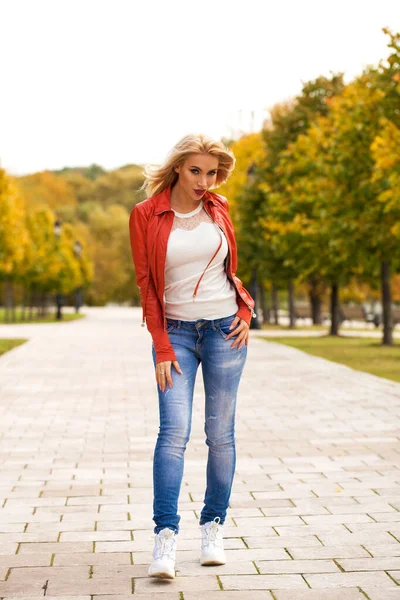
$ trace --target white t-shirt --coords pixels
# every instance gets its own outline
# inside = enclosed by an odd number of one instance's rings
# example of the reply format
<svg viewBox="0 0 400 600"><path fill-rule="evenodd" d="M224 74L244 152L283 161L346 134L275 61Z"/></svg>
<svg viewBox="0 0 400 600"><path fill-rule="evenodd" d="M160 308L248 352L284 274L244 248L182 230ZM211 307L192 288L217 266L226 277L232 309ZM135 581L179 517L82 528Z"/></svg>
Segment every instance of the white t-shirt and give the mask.
<svg viewBox="0 0 400 600"><path fill-rule="evenodd" d="M165 290L164 297L166 309L166 317L188 321L194 321L198 319L214 319L226 317L236 313L238 309L235 289L227 277L224 266L224 261L228 253L228 245L225 235L209 216L203 207L203 200L198 207L189 213L183 214L175 211L173 226L168 241L165 271ZM197 282L221 243L222 237L222 244L218 252L204 274L199 285L196 296L193 297Z"/></svg>

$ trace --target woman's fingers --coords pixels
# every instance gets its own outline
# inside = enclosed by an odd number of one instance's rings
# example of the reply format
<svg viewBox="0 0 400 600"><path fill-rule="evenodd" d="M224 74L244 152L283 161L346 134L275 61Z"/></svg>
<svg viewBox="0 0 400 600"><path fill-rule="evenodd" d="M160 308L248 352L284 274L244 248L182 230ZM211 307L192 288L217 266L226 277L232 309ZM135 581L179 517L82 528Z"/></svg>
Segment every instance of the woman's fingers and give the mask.
<svg viewBox="0 0 400 600"><path fill-rule="evenodd" d="M178 372L178 373L183 374L178 361L176 360L172 362L172 363L174 367Z"/></svg>
<svg viewBox="0 0 400 600"><path fill-rule="evenodd" d="M156 369L156 380L159 386L162 391L165 391L166 385L168 368L170 372L170 369L171 361L166 361L158 363L157 362Z"/></svg>
<svg viewBox="0 0 400 600"><path fill-rule="evenodd" d="M166 381L170 388L172 387L171 369L171 361L166 368L166 372L165 377L166 377Z"/></svg>
<svg viewBox="0 0 400 600"><path fill-rule="evenodd" d="M242 320L241 322L240 318L236 317L230 326L231 331L226 338L227 339L229 339L234 336L238 335L242 328L241 326L242 324Z"/></svg>
<svg viewBox="0 0 400 600"><path fill-rule="evenodd" d="M183 374L178 361L175 361L166 361L157 363L156 368L156 380L161 390L165 391L167 383L171 389L172 383L171 364L179 372L177 373Z"/></svg>
<svg viewBox="0 0 400 600"><path fill-rule="evenodd" d="M248 335L249 327L245 321L241 321L240 325L239 325L235 331L237 332L237 336L233 343L232 342L231 348L234 348L237 344L239 350L244 344L245 343L247 344Z"/></svg>
<svg viewBox="0 0 400 600"><path fill-rule="evenodd" d="M238 347L239 350L245 343L246 347L248 344L249 332L248 329L243 339Z"/></svg>
<svg viewBox="0 0 400 600"><path fill-rule="evenodd" d="M231 324L229 328L231 329L235 329L236 325L240 322L240 318L239 317L235 317Z"/></svg>

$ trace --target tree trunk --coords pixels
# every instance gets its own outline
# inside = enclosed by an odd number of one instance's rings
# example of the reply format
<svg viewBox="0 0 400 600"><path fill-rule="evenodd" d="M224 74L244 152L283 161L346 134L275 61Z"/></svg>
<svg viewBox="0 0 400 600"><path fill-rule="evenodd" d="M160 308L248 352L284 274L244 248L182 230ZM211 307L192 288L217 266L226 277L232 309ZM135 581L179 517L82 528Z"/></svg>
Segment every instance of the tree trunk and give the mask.
<svg viewBox="0 0 400 600"><path fill-rule="evenodd" d="M262 282L260 280L258 283L260 302L263 318L263 323L269 323L270 321L270 312L266 302L266 296L264 287Z"/></svg>
<svg viewBox="0 0 400 600"><path fill-rule="evenodd" d="M33 312L34 304L35 288L33 285L29 290L29 305L28 320L31 321L32 321L34 317Z"/></svg>
<svg viewBox="0 0 400 600"><path fill-rule="evenodd" d="M21 307L21 321L25 321L26 317L26 307L28 295L26 286L23 286L22 306Z"/></svg>
<svg viewBox="0 0 400 600"><path fill-rule="evenodd" d="M8 278L5 282L5 322L10 322L12 319L13 295L13 290L12 283Z"/></svg>
<svg viewBox="0 0 400 600"><path fill-rule="evenodd" d="M393 345L393 325L392 318L391 295L390 270L391 266L390 261L383 261L381 264L381 292L383 327L383 334L382 345Z"/></svg>
<svg viewBox="0 0 400 600"><path fill-rule="evenodd" d="M331 287L331 322L330 335L335 336L339 335L339 287L337 283L333 283Z"/></svg>
<svg viewBox="0 0 400 600"><path fill-rule="evenodd" d="M294 292L294 288L293 281L289 279L288 286L288 297L289 319L289 325L291 329L295 328L296 320L295 313Z"/></svg>
<svg viewBox="0 0 400 600"><path fill-rule="evenodd" d="M278 299L278 289L275 282L272 282L272 308L274 323L275 325L279 325L279 317L278 310L279 312Z"/></svg>
<svg viewBox="0 0 400 600"><path fill-rule="evenodd" d="M318 290L318 284L315 279L310 281L310 286L311 284L309 295L311 307L312 321L314 325L318 325L322 324L322 299L321 295Z"/></svg>
<svg viewBox="0 0 400 600"><path fill-rule="evenodd" d="M45 307L46 299L46 295L44 290L42 290L40 296L40 301L39 299L40 305L40 314L41 318L44 318L45 316L45 311L46 313Z"/></svg>
<svg viewBox="0 0 400 600"><path fill-rule="evenodd" d="M257 270L253 269L252 277L250 285L250 294L254 300L255 304L254 309L254 311L257 315ZM258 319L258 315L255 317L250 319L250 329L260 329L260 325Z"/></svg>
<svg viewBox="0 0 400 600"><path fill-rule="evenodd" d="M34 304L36 309L36 318L39 319L40 317L40 293L38 289L36 289L35 292L34 300Z"/></svg>

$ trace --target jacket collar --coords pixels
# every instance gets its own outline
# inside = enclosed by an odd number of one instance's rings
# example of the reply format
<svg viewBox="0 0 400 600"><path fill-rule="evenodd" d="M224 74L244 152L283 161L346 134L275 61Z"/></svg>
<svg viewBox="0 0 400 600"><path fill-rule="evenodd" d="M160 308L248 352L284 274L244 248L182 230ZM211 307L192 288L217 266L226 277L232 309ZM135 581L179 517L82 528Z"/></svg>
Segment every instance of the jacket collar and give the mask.
<svg viewBox="0 0 400 600"><path fill-rule="evenodd" d="M164 212L172 210L170 201L171 191L171 185L170 185L161 192L155 196L156 202L156 206L155 215L158 215ZM210 202L216 206L217 203L213 196L212 192L206 191L202 199L204 203Z"/></svg>

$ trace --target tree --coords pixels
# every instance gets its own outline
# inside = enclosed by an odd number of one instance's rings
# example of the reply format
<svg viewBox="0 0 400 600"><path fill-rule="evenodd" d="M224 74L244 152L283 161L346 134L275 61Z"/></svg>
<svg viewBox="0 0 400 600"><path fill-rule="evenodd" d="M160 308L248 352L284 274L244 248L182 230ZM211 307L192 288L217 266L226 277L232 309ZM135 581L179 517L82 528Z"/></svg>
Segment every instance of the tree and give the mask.
<svg viewBox="0 0 400 600"><path fill-rule="evenodd" d="M294 292L293 282L301 276L302 261L298 258L299 238L303 236L302 229L304 224L301 215L297 215L291 199L290 165L291 157L289 150L301 136L305 135L317 118L327 116L330 100L343 92L343 81L342 74L333 74L331 79L320 77L303 85L301 94L292 100L275 105L271 112L271 119L266 125L263 133L266 145L266 159L263 172L259 175L259 188L264 193L263 214L260 220L262 232L268 244L270 257L269 262L275 277L288 287L290 325L293 327L295 323ZM321 296L323 292L322 277L317 271L309 275L314 318L314 323L321 320ZM293 173L304 168L300 163L293 167ZM309 164L305 170L312 168ZM271 253L275 256L272 261Z"/></svg>
<svg viewBox="0 0 400 600"><path fill-rule="evenodd" d="M6 318L8 318L9 309L14 308L13 297L13 283L21 279L25 270L25 263L29 242L29 238L24 219L25 215L23 201L13 180L7 176L4 170L0 168L0 279L5 282L5 286L6 296L5 303L7 311Z"/></svg>

